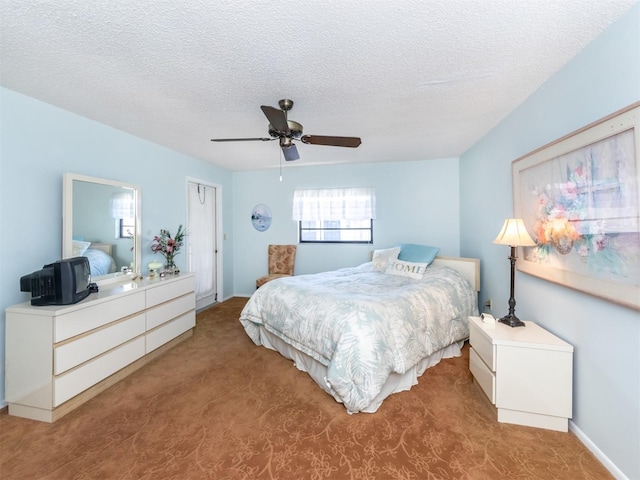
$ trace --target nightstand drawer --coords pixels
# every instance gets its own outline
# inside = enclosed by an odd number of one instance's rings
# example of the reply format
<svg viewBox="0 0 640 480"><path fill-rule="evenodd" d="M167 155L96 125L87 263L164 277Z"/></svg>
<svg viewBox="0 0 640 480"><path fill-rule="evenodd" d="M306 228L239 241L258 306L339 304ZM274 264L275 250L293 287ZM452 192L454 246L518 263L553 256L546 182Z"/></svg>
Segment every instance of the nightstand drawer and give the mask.
<svg viewBox="0 0 640 480"><path fill-rule="evenodd" d="M488 367L494 372L496 371L496 364L495 347L490 337L481 331L483 327L479 327L475 322L470 322L470 344L477 354Z"/></svg>
<svg viewBox="0 0 640 480"><path fill-rule="evenodd" d="M469 357L470 361L469 367L472 374L479 385L492 404L495 404L495 387L496 383L494 374L484 363L480 357L473 348L471 348Z"/></svg>

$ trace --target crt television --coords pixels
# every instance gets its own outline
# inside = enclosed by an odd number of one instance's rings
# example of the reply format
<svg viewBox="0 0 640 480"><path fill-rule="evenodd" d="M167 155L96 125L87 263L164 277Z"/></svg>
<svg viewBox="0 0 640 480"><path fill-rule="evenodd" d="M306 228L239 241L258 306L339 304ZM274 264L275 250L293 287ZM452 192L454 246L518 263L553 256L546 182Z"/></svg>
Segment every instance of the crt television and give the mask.
<svg viewBox="0 0 640 480"><path fill-rule="evenodd" d="M90 285L91 281L90 266L87 257L72 257L74 258L63 259L47 265L40 270L24 276L20 280L20 290L24 292L31 292L31 304L40 306L45 305L63 305L74 304L86 298L91 292Z"/></svg>

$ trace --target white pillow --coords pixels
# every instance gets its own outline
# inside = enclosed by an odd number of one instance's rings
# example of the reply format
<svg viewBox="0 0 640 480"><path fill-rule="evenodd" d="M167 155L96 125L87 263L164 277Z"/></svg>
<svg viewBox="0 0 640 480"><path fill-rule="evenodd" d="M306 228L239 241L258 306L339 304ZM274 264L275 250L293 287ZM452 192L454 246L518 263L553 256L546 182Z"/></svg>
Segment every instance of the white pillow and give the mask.
<svg viewBox="0 0 640 480"><path fill-rule="evenodd" d="M72 245L72 256L75 257L82 256L89 247L91 243L92 242L87 242L83 241L73 240Z"/></svg>
<svg viewBox="0 0 640 480"><path fill-rule="evenodd" d="M373 269L375 271L380 271L384 272L387 268L389 260L396 260L401 250L401 247L394 247L392 248L375 250L372 257Z"/></svg>
<svg viewBox="0 0 640 480"><path fill-rule="evenodd" d="M390 260L385 273L388 274L407 277L415 279L422 279L428 265L427 263L420 263L408 262L400 260Z"/></svg>

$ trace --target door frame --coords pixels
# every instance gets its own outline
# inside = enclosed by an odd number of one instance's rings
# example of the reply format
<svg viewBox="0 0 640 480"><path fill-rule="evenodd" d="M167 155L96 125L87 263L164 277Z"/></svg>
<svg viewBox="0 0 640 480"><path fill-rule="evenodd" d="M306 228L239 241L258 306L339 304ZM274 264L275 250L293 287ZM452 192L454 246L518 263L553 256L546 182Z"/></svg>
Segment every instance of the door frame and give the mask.
<svg viewBox="0 0 640 480"><path fill-rule="evenodd" d="M193 177L186 177L186 181L185 192L187 196L186 203L186 214L187 224L189 224L189 184L193 183L202 185L214 189L215 193L215 268L215 299L214 303L203 306L196 304L197 311L208 307L218 302L222 301L223 285L223 241L225 236L223 232L222 210L222 185ZM188 257L189 267L191 267L191 256ZM185 237L189 242L189 234Z"/></svg>

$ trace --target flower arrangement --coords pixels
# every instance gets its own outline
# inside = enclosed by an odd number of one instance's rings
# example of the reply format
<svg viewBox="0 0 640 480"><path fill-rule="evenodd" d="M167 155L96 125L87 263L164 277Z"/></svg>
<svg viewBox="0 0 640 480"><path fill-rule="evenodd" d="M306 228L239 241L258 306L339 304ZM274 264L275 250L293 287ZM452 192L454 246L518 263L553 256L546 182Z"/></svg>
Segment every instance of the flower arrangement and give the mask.
<svg viewBox="0 0 640 480"><path fill-rule="evenodd" d="M534 226L534 230L539 244L541 245L552 244L559 253L565 255L569 253L576 242L580 240L581 236L577 229L579 222L570 220L563 216L553 217L549 216L546 220L538 220Z"/></svg>
<svg viewBox="0 0 640 480"><path fill-rule="evenodd" d="M180 249L184 243L185 232L182 225L180 225L174 238L168 230L164 229L160 229L160 234L154 237L151 248L154 253L160 253L165 257L167 269L171 270L175 267L174 256L178 254Z"/></svg>

